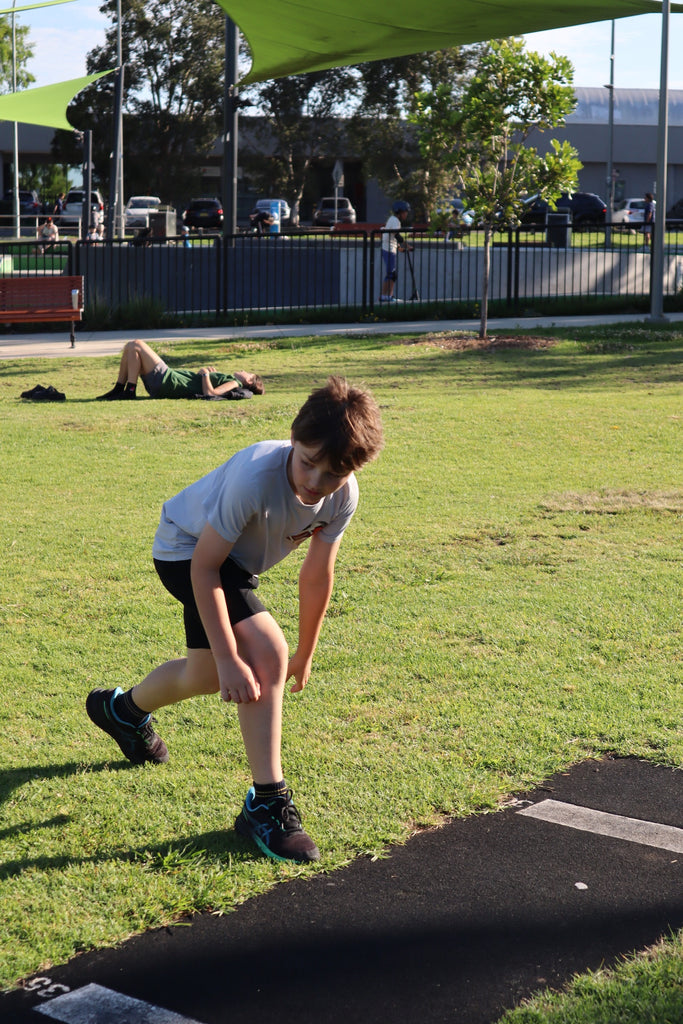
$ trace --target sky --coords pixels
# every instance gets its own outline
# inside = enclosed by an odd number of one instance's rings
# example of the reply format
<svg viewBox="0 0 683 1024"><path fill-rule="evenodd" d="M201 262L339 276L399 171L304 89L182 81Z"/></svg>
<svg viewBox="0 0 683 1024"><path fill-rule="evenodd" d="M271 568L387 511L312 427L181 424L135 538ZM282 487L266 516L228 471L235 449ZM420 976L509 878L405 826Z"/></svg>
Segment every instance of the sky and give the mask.
<svg viewBox="0 0 683 1024"><path fill-rule="evenodd" d="M29 69L36 79L34 86L41 86L78 77L86 73L86 56L89 50L103 43L106 21L99 11L99 0L77 0L59 6L29 11L17 16L17 24L26 25L35 50ZM569 57L575 67L574 84L579 87L602 86L609 83L610 63L611 21L532 34L526 37L527 48L546 54L552 51ZM616 88L658 89L660 82L661 20L660 15L642 15L616 21L614 82ZM669 38L669 89L683 89L683 62L679 59L683 48L683 14L671 15ZM17 0L18 7L27 0Z"/></svg>

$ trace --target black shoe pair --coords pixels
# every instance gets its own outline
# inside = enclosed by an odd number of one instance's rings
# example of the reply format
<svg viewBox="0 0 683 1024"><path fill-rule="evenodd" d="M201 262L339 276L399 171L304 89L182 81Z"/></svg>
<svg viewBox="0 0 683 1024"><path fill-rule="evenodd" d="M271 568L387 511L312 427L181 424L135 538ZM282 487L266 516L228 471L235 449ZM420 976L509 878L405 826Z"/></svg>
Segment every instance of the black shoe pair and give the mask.
<svg viewBox="0 0 683 1024"><path fill-rule="evenodd" d="M21 394L21 398L33 401L65 401L65 394L58 391L52 386L45 387L39 384L32 389Z"/></svg>

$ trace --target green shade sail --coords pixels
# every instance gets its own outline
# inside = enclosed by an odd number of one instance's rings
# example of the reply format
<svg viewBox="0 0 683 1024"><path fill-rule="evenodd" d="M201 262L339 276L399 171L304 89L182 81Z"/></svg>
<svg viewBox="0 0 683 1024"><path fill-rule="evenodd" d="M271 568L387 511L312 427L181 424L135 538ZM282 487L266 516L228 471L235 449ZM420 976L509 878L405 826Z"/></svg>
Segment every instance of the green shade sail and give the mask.
<svg viewBox="0 0 683 1024"><path fill-rule="evenodd" d="M75 127L66 120L66 109L73 98L82 90L103 76L111 74L112 70L102 72L63 82L0 96L0 120L40 125L72 131Z"/></svg>
<svg viewBox="0 0 683 1024"><path fill-rule="evenodd" d="M662 13L662 4L654 0L493 0L332 0L216 0L238 26L252 48L253 66L243 82L255 82L289 75L434 50L456 45L648 13ZM672 4L672 11L683 12L683 4Z"/></svg>
<svg viewBox="0 0 683 1024"><path fill-rule="evenodd" d="M37 3L14 8L8 8L0 10L0 16L10 15L12 14L19 15L24 11L47 7L70 2L75 2L75 0L44 0L44 2Z"/></svg>

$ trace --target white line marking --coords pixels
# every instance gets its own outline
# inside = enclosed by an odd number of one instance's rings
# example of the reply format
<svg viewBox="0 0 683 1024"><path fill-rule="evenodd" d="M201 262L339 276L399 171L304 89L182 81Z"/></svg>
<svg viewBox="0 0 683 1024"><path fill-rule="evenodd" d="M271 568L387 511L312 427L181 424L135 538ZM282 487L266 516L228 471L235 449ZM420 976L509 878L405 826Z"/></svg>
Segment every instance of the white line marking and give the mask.
<svg viewBox="0 0 683 1024"><path fill-rule="evenodd" d="M97 984L90 984L61 996L33 1008L38 1012L64 1024L201 1024L199 1022L170 1011L118 993Z"/></svg>
<svg viewBox="0 0 683 1024"><path fill-rule="evenodd" d="M683 829L653 822L599 811L550 799L546 799L516 812L519 814L580 830L683 854Z"/></svg>

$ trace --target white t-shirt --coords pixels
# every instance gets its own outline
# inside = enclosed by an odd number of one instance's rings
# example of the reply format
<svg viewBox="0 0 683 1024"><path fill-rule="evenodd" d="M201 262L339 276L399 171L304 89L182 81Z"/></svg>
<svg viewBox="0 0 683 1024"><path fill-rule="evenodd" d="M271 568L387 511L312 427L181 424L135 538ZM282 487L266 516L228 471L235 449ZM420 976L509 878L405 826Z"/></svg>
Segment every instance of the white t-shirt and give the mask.
<svg viewBox="0 0 683 1024"><path fill-rule="evenodd" d="M382 231L382 249L394 253L398 252L398 242L395 236L396 232L400 232L401 228L401 223L398 217L392 214L389 217Z"/></svg>
<svg viewBox="0 0 683 1024"><path fill-rule="evenodd" d="M190 560L199 536L207 522L226 540L234 544L230 557L251 574L257 575L283 559L303 541L319 531L325 541L332 543L342 536L358 504L358 486L354 475L337 491L314 505L305 505L294 493L287 477L287 466L292 447L289 441L274 440L256 443L238 452L228 461L163 504L160 523L153 543L153 557L163 561Z"/></svg>

